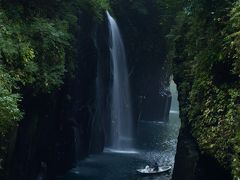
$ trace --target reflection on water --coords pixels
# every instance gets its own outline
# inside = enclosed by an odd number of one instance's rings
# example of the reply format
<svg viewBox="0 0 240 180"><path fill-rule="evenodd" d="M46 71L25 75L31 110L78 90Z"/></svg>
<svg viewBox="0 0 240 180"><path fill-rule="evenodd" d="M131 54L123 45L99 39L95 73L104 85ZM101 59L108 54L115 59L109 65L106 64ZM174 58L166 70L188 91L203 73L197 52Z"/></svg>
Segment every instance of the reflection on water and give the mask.
<svg viewBox="0 0 240 180"><path fill-rule="evenodd" d="M173 102L168 122L148 122L142 121L138 123L137 128L136 137L134 141L133 141L135 149L130 151L129 154L127 151L121 152L117 152L110 149L106 149L105 152L99 155L90 155L86 160L79 162L78 167L74 168L64 176L57 179L60 180L167 180L171 179L171 175L172 171L158 175L154 176L142 177L136 174L136 169L143 168L147 165L152 165L156 162L160 165L172 165L173 167L176 149L177 139L180 123L178 111L177 96L176 90L174 84L170 86L173 96Z"/></svg>
<svg viewBox="0 0 240 180"><path fill-rule="evenodd" d="M105 148L104 152L107 153L113 153L128 154L138 154L139 152L135 150L131 149L132 150L118 150L109 148Z"/></svg>
<svg viewBox="0 0 240 180"><path fill-rule="evenodd" d="M59 180L129 180L133 179L136 180L169 180L171 177L171 173L165 173L160 175L147 177L142 177L136 174L135 169L143 168L147 165L152 165L156 162L160 165L174 165L174 160L179 124L178 114L172 113L174 114L170 114L170 121L166 123L152 122L139 122L137 129L137 137L134 143L135 143L136 151L131 151L130 153L124 152L115 152L108 149L103 153L99 155L93 155L89 156L86 160L79 162L78 167L74 168L63 177L59 178Z"/></svg>

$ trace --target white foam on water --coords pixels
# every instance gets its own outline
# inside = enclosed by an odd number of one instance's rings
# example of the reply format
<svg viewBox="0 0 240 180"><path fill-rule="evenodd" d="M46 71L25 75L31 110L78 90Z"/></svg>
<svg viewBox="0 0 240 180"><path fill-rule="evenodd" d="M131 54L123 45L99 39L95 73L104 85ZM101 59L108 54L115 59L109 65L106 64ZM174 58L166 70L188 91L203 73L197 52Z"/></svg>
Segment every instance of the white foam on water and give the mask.
<svg viewBox="0 0 240 180"><path fill-rule="evenodd" d="M139 152L135 150L131 149L126 150L128 149L124 150L125 149L121 150L117 149L105 148L104 151L106 153L112 153L127 154L139 154Z"/></svg>
<svg viewBox="0 0 240 180"><path fill-rule="evenodd" d="M174 110L170 110L170 114L179 114L179 111Z"/></svg>

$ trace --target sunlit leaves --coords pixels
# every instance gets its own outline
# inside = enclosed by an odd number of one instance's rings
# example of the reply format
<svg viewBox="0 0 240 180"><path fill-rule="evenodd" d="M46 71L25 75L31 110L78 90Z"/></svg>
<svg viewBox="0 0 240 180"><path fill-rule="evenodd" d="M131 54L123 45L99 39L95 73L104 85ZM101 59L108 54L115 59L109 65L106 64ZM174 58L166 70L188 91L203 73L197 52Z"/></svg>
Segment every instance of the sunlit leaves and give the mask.
<svg viewBox="0 0 240 180"><path fill-rule="evenodd" d="M91 16L97 20L102 20L104 11L109 8L109 4L107 0L75 0L70 2L53 0L47 1L37 1L31 0L24 3L17 1L10 3L6 1L1 2L0 15L0 132L4 133L22 117L18 104L21 99L17 92L23 87L30 87L34 93L50 93L58 88L62 85L65 72L66 72L66 51L74 52L72 45L72 38L78 25L78 15L79 9L89 12ZM72 53L67 56L74 56Z"/></svg>
<svg viewBox="0 0 240 180"><path fill-rule="evenodd" d="M19 121L22 117L22 113L19 109L18 107L18 103L20 100L20 95L12 92L12 88L14 88L14 85L15 83L11 76L6 72L3 70L1 66L0 67L0 138L8 132L8 130L15 125L16 121Z"/></svg>
<svg viewBox="0 0 240 180"><path fill-rule="evenodd" d="M42 0L38 1L34 0L24 1L13 0L10 2L5 0L0 2L0 162L0 170L2 170L2 165L7 155L9 139L14 128L23 117L23 109L20 108L22 98L20 93L27 89L32 92L28 96L33 96L44 93L51 93L60 88L63 83L64 76L67 70L70 71L75 68L69 66L77 66L74 63L76 49L75 44L76 40L72 38L80 31L79 15L82 11L90 17L98 21L103 20L103 12L109 8L108 0L73 0L69 1L63 0ZM0 180L2 175L0 171ZM69 72L73 74L74 72Z"/></svg>
<svg viewBox="0 0 240 180"><path fill-rule="evenodd" d="M230 20L229 20L227 29L226 30L228 34L225 39L226 43L225 47L226 51L229 51L228 54L229 55L233 56L233 61L234 59L233 66L233 72L239 76L240 76L240 19L240 1L237 1L234 5L229 15L230 16Z"/></svg>
<svg viewBox="0 0 240 180"><path fill-rule="evenodd" d="M30 26L31 28L30 33L31 31L32 43L33 46L36 50L36 56L35 58L38 65L38 69L37 73L40 75L36 77L37 80L36 85L36 89L40 89L44 91L49 92L54 89L58 87L63 83L62 80L65 70L65 48L71 44L69 44L70 36L67 31L69 27L65 21L58 21L52 22L46 19L36 18L32 25Z"/></svg>

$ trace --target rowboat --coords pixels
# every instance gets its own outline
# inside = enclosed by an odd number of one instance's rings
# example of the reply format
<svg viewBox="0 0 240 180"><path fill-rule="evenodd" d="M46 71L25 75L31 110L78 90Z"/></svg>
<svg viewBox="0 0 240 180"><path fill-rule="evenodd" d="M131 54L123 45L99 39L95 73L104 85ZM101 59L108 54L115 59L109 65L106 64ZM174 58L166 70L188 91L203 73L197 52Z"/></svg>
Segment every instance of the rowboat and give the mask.
<svg viewBox="0 0 240 180"><path fill-rule="evenodd" d="M143 169L139 169L135 170L137 171L137 173L145 175L150 175L159 174L165 172L169 172L167 171L171 170L172 167L170 166L160 166L158 167L158 171L155 171L154 168L149 168L151 167L147 166Z"/></svg>

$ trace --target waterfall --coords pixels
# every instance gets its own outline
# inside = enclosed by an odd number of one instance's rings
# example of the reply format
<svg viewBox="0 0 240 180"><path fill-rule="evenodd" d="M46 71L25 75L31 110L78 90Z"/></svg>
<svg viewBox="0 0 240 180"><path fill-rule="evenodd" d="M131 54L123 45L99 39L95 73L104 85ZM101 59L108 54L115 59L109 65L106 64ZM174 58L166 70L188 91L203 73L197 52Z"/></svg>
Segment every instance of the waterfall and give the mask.
<svg viewBox="0 0 240 180"><path fill-rule="evenodd" d="M107 12L108 21L109 29L109 42L110 50L112 65L112 77L111 102L111 140L112 148L118 150L126 150L132 147L132 113L130 96L129 89L128 74L126 57L124 45L121 36L120 31L116 22L111 15Z"/></svg>

